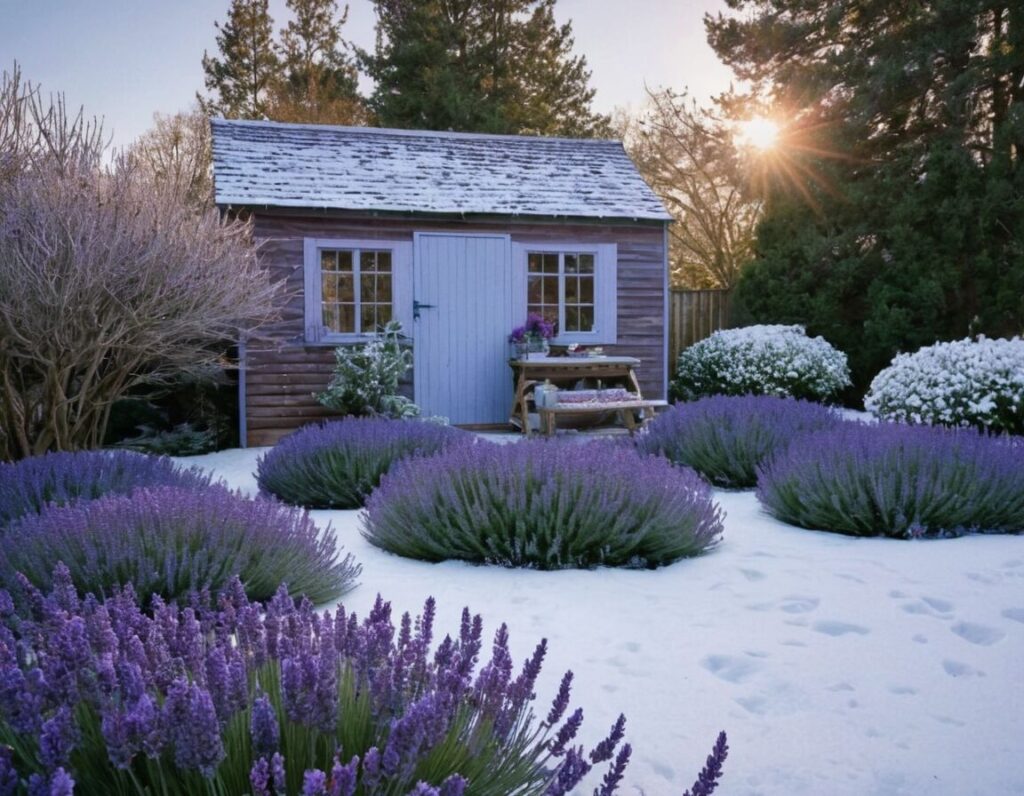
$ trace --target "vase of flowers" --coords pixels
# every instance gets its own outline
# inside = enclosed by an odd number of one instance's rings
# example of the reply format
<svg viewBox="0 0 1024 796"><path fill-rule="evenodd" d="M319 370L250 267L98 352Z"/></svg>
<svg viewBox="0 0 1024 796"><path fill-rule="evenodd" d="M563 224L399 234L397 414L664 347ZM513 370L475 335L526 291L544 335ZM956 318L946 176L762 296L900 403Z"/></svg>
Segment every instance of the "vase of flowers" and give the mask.
<svg viewBox="0 0 1024 796"><path fill-rule="evenodd" d="M550 339L555 336L555 325L537 313L530 313L525 323L513 329L509 337L509 341L512 346L512 355L514 359L528 359L544 357L550 353Z"/></svg>

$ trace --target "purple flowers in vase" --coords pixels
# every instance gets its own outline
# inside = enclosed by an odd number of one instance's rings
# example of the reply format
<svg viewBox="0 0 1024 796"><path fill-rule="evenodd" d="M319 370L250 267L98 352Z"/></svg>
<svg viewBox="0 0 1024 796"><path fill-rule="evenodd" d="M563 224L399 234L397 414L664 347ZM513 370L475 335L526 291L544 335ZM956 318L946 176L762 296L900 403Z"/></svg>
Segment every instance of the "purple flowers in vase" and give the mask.
<svg viewBox="0 0 1024 796"><path fill-rule="evenodd" d="M549 342L556 334L556 324L547 320L538 313L529 313L524 324L513 329L509 337L509 342L513 345L513 358L530 358L531 354L545 356L549 350Z"/></svg>

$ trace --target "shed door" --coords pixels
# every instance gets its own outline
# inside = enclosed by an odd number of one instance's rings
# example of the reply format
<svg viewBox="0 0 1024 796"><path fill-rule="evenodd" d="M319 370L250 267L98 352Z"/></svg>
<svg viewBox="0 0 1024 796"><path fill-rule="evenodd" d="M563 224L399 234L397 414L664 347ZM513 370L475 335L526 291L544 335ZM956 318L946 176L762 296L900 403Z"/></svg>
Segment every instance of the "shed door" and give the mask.
<svg viewBox="0 0 1024 796"><path fill-rule="evenodd" d="M511 248L509 236L417 233L414 266L414 299L420 304L419 317L414 322L414 378L415 400L425 415L445 416L454 424L506 423L512 399L512 383L508 363L507 337L513 326Z"/></svg>

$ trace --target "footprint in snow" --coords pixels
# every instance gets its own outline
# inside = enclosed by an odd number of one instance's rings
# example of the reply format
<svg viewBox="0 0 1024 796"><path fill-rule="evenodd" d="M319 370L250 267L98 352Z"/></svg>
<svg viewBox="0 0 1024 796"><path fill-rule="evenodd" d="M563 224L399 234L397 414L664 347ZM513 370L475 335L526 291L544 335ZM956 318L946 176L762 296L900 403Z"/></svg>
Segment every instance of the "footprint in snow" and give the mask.
<svg viewBox="0 0 1024 796"><path fill-rule="evenodd" d="M985 676L983 671L977 670L967 664L960 662L947 659L943 661L943 668L950 677L957 678L964 678L976 676L981 677Z"/></svg>
<svg viewBox="0 0 1024 796"><path fill-rule="evenodd" d="M942 599L922 596L920 600L939 613L951 613L954 607L953 603Z"/></svg>
<svg viewBox="0 0 1024 796"><path fill-rule="evenodd" d="M895 685L888 688L889 692L895 695L917 695L917 689L909 686Z"/></svg>
<svg viewBox="0 0 1024 796"><path fill-rule="evenodd" d="M862 626L850 623L833 620L815 622L812 626L813 630L820 633L831 636L836 637L852 633L863 635L869 634L870 630Z"/></svg>
<svg viewBox="0 0 1024 796"><path fill-rule="evenodd" d="M749 581L759 581L765 578L764 573L758 570L740 568L740 573Z"/></svg>
<svg viewBox="0 0 1024 796"><path fill-rule="evenodd" d="M820 602L818 598L795 595L784 597L779 607L780 610L786 613L793 614L806 613L814 610L819 606Z"/></svg>
<svg viewBox="0 0 1024 796"><path fill-rule="evenodd" d="M763 668L761 664L748 658L742 658L726 655L710 655L700 663L706 670L720 679L733 683L743 683Z"/></svg>
<svg viewBox="0 0 1024 796"><path fill-rule="evenodd" d="M982 646L990 646L1000 641L1005 637L1005 633L997 629L971 622L959 622L951 627L952 632L971 643Z"/></svg>
<svg viewBox="0 0 1024 796"><path fill-rule="evenodd" d="M1013 621L1024 623L1024 608L1007 608L1002 611L1002 616Z"/></svg>

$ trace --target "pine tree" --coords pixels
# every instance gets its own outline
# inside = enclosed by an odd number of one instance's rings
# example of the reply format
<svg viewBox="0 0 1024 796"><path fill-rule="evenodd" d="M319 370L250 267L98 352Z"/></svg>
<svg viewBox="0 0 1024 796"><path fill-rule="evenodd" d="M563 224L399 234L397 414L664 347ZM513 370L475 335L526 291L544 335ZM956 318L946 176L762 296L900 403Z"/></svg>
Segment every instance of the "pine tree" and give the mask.
<svg viewBox="0 0 1024 796"><path fill-rule="evenodd" d="M770 183L766 214L755 243L758 256L741 281L739 295L756 319L807 323L813 333L822 333L849 353L860 389L898 351L978 332L996 336L1020 334L1024 324L1024 5L1008 0L924 0L914 3L865 0L820 3L815 0L729 0L741 18L721 16L706 19L711 45L755 93L791 118L780 169Z"/></svg>
<svg viewBox="0 0 1024 796"><path fill-rule="evenodd" d="M367 120L367 114L358 92L358 76L354 61L346 52L349 46L342 37L341 30L347 20L348 7L339 15L336 0L287 0L287 6L295 16L281 32L280 58L283 69L282 79L276 83L270 110L270 117L280 121L337 124L364 124Z"/></svg>
<svg viewBox="0 0 1024 796"><path fill-rule="evenodd" d="M223 25L216 23L218 33L216 37L220 58L205 53L202 60L206 89L214 95L210 98L198 97L203 111L209 115L217 114L229 118L258 119L267 117L270 96L274 82L279 77L280 65L273 43L273 22L268 9L268 0L231 0L227 21Z"/></svg>
<svg viewBox="0 0 1024 796"><path fill-rule="evenodd" d="M555 0L374 0L377 14L377 44L374 54L362 53L360 60L377 85L370 102L382 126L575 136L608 134L609 119L592 111L593 92L584 56L574 57L571 24L558 26L553 16Z"/></svg>

